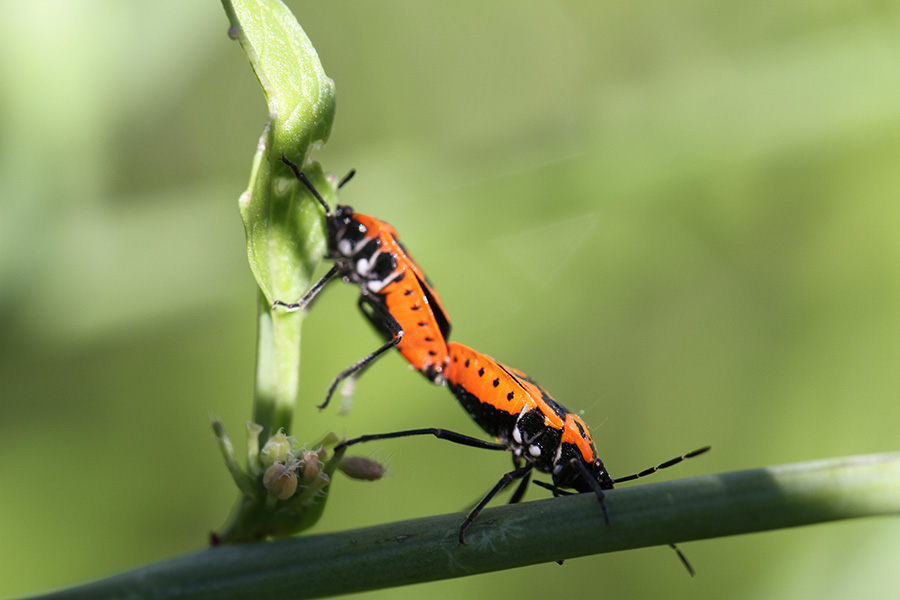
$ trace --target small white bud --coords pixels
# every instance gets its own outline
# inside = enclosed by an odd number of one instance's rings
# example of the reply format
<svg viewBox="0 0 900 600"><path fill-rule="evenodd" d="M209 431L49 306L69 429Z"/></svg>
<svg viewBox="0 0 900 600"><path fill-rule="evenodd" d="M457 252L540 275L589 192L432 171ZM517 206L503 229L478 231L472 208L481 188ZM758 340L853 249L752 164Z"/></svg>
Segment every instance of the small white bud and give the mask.
<svg viewBox="0 0 900 600"><path fill-rule="evenodd" d="M269 467L266 471L263 478L263 483L268 492L280 500L285 500L291 498L297 490L298 482L297 475L292 468L281 463L276 462Z"/></svg>

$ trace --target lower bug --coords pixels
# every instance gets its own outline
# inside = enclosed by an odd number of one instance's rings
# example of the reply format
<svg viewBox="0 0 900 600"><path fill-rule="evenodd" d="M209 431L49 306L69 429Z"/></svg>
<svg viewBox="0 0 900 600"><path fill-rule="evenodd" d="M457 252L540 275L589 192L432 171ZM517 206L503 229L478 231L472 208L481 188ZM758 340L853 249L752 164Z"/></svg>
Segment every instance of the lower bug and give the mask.
<svg viewBox="0 0 900 600"><path fill-rule="evenodd" d="M481 511L497 494L513 481L522 480L509 501L513 503L522 500L534 470L550 474L552 483L534 482L560 495L567 494L566 489L594 493L599 501L607 524L609 520L604 491L613 488L615 484L643 477L708 451L708 446L669 460L659 465L625 477L612 478L599 457L589 431L583 420L560 405L535 381L520 371L510 368L479 352L461 344L448 343L449 361L444 374L451 391L472 419L498 442L490 442L443 429L427 428L364 436L339 443L339 448L373 440L426 435L477 448L512 452L514 469L504 475L468 515L459 528L459 543L464 544L465 532ZM690 566L679 551L680 557L690 572Z"/></svg>

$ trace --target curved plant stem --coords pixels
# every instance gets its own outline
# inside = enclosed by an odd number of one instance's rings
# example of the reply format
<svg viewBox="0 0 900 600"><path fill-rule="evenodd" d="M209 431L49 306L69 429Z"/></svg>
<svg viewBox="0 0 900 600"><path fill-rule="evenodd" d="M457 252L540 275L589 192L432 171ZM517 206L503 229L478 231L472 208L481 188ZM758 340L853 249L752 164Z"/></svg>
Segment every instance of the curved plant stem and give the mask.
<svg viewBox="0 0 900 600"><path fill-rule="evenodd" d="M279 0L222 0L233 34L240 43L266 96L269 117L257 146L248 187L239 200L239 208L246 235L249 263L260 289L258 319L259 328L257 376L254 421L263 427L260 438L262 443L281 428L289 432L299 382L301 312L287 313L270 309L274 300L296 300L306 291L312 274L324 255L324 229L320 206L304 187L295 182L279 159L285 154L297 162L328 200L333 201L335 184L327 179L321 166L309 159L310 150L327 142L335 112L334 82L326 76L314 47L290 10ZM279 174L288 178L292 185L276 185Z"/></svg>
<svg viewBox="0 0 900 600"><path fill-rule="evenodd" d="M606 499L613 524L605 526L594 495L585 494L486 509L467 533L467 546L460 546L455 539L463 514L445 515L338 533L303 537L264 544L237 545L206 550L45 597L54 599L151 597L159 599L271 599L316 598L463 576L600 553L790 527L853 518L900 514L900 453L832 459L642 485L610 491ZM703 565L695 565L702 576Z"/></svg>
<svg viewBox="0 0 900 600"><path fill-rule="evenodd" d="M326 76L312 43L289 9L279 0L221 0L230 24L229 35L238 40L265 94L269 116L258 143L247 188L238 201L245 232L249 264L259 287L257 318L258 327L256 380L253 412L254 434L248 441L251 456L245 471L238 465L222 424L213 424L226 462L241 493L235 510L224 527L211 538L215 544L236 543L289 535L314 524L321 514L328 494L312 493L277 503L264 487L264 467L255 459L260 449L279 431L290 434L299 385L300 350L302 311L290 313L272 308L273 300L297 300L307 288L312 275L324 255L325 237L322 208L306 187L298 183L280 158L288 156L298 163L322 195L332 204L337 186L333 178L327 177L320 165L309 158L311 150L327 142L334 116L335 104L334 82Z"/></svg>

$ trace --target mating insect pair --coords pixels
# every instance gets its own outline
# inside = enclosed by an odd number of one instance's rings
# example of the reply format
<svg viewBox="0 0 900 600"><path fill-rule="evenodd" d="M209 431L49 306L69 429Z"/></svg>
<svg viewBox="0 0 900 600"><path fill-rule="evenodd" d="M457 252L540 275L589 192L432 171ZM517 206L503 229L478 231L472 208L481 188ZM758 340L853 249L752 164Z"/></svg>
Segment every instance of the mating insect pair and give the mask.
<svg viewBox="0 0 900 600"><path fill-rule="evenodd" d="M365 316L387 340L382 346L340 373L329 387L323 408L342 380L356 377L385 351L395 346L411 365L436 384L446 384L472 419L498 442L491 442L443 429L427 428L363 436L340 443L338 448L374 440L426 435L477 448L512 452L514 465L468 515L459 528L459 542L464 543L465 531L491 499L513 481L521 480L510 501L514 504L523 498L534 470L550 474L552 483L534 482L560 495L568 489L596 494L606 522L610 523L603 493L618 483L642 477L708 451L708 446L635 474L615 479L610 476L597 452L588 428L582 420L554 400L538 383L525 374L461 344L447 341L451 324L434 288L400 242L393 227L377 219L354 212L349 206L338 206L333 212L305 175L283 156L282 160L325 208L328 254L335 266L298 302L289 304L279 301L272 303L290 310L303 309L336 276L360 286L359 306ZM689 571L691 567L678 552Z"/></svg>

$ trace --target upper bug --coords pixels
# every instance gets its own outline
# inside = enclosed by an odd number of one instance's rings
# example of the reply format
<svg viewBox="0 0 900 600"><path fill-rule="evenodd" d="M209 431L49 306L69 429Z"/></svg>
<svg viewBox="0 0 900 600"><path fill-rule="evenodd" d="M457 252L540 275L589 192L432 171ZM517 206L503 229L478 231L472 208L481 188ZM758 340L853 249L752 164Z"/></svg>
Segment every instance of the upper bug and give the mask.
<svg viewBox="0 0 900 600"><path fill-rule="evenodd" d="M443 371L448 359L445 339L450 335L450 321L436 292L420 267L400 242L396 230L389 224L373 217L357 213L350 206L338 205L333 211L298 166L282 156L282 160L317 199L325 210L327 241L327 258L334 262L334 266L298 301L290 304L277 299L273 304L290 311L304 309L337 274L345 281L357 284L360 290L358 305L367 319L387 339L384 344L343 371L334 379L320 408L326 406L339 383L349 377L355 378L375 359L391 347L396 347L412 366L430 380L439 384L443 384ZM343 184L353 176L352 172L339 183Z"/></svg>

